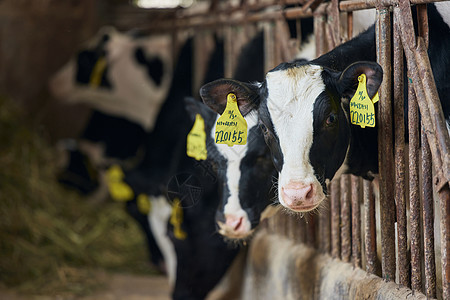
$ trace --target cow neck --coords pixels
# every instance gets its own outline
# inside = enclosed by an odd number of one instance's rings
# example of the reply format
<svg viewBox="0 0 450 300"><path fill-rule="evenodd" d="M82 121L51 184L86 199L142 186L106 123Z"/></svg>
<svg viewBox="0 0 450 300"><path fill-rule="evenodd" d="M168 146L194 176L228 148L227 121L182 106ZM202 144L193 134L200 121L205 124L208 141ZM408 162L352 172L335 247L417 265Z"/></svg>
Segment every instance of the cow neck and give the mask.
<svg viewBox="0 0 450 300"><path fill-rule="evenodd" d="M351 124L349 116L349 107L341 103L341 106L344 112L346 119L348 125L349 123L349 143L345 159L343 165L345 165L345 172L371 180L374 178L373 175L378 173L378 134L377 136L378 129L378 125L373 128L368 127L362 128L358 126Z"/></svg>
<svg viewBox="0 0 450 300"><path fill-rule="evenodd" d="M326 67L338 71L342 71L351 64L358 61L376 61L375 25L371 25L368 29L349 41L338 46L329 52L313 60L312 63Z"/></svg>

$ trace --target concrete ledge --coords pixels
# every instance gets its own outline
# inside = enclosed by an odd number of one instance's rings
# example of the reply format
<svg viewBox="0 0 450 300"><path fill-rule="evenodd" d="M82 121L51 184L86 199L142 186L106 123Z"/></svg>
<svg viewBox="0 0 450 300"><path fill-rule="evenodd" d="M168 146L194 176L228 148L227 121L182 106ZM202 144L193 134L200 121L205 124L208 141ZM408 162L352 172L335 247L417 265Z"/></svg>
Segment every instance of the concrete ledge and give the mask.
<svg viewBox="0 0 450 300"><path fill-rule="evenodd" d="M374 275L369 274L362 270L318 252L302 244L295 244L290 240L284 237L269 233L264 229L255 236L250 246L246 264L242 299L348 299L426 299L425 295L419 293L413 294L412 290L398 285L392 282L386 282Z"/></svg>

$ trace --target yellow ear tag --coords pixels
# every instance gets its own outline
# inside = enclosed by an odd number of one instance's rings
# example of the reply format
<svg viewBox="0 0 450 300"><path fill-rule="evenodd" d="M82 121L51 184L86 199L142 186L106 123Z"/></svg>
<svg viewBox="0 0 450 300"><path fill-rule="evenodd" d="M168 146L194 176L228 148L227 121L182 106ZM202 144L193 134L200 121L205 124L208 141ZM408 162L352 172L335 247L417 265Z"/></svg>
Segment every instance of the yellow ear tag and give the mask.
<svg viewBox="0 0 450 300"><path fill-rule="evenodd" d="M141 193L143 194L139 194L136 200L137 202L137 207L140 213L144 215L148 215L150 213L151 209L151 203L149 197L145 194Z"/></svg>
<svg viewBox="0 0 450 300"><path fill-rule="evenodd" d="M358 78L359 84L357 90L355 94L352 98L350 102L350 116L352 124L361 126L362 128L369 127L375 127L375 111L374 104L379 100L378 91L375 95L371 101L368 95L366 85L366 74L361 74Z"/></svg>
<svg viewBox="0 0 450 300"><path fill-rule="evenodd" d="M90 81L89 82L91 87L96 87L100 86L102 77L107 65L107 63L106 59L102 56L97 60L96 64L95 64L90 77Z"/></svg>
<svg viewBox="0 0 450 300"><path fill-rule="evenodd" d="M206 137L204 120L200 114L197 114L194 124L192 128L187 137L187 154L188 156L196 159L197 161L202 160L206 160L207 156L206 141Z"/></svg>
<svg viewBox="0 0 450 300"><path fill-rule="evenodd" d="M176 239L182 240L186 239L187 235L187 234L181 227L181 226L183 222L183 211L181 205L181 201L177 198L173 199L172 212L170 219L170 223L175 227L173 229L174 235Z"/></svg>
<svg viewBox="0 0 450 300"><path fill-rule="evenodd" d="M116 201L131 201L134 197L134 193L130 186L122 181L125 176L120 166L114 165L108 169L106 173L108 190L112 199Z"/></svg>
<svg viewBox="0 0 450 300"><path fill-rule="evenodd" d="M237 100L236 96L232 93L227 95L227 104L225 109L223 113L219 118L216 123L215 136L215 140L216 144L226 144L230 147L234 145L245 145L247 142L247 123L240 112L237 104Z"/></svg>

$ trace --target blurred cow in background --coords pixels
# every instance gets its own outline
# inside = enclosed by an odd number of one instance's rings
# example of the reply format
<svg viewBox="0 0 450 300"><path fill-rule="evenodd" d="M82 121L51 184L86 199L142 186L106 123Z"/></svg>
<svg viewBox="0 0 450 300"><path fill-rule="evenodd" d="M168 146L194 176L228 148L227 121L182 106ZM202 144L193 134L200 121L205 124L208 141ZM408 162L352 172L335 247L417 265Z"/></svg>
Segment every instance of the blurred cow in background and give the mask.
<svg viewBox="0 0 450 300"><path fill-rule="evenodd" d="M60 182L87 195L97 191L102 181L101 172L116 162L130 167L137 164L147 133L152 130L161 107L167 95L172 77L173 67L170 48L172 44L168 36L141 36L120 33L111 27L104 27L78 51L76 55L59 71L54 75L50 82L50 91L56 98L69 103L84 103L92 107L93 111L83 132L77 140L64 140L60 142L68 153L67 165L58 177ZM150 251L151 261L163 271L164 267L162 254L154 240L146 214L140 213L135 202L127 203L128 212L138 221L145 233ZM127 189L116 185L115 199L125 201L129 197ZM107 178L118 176L116 171Z"/></svg>

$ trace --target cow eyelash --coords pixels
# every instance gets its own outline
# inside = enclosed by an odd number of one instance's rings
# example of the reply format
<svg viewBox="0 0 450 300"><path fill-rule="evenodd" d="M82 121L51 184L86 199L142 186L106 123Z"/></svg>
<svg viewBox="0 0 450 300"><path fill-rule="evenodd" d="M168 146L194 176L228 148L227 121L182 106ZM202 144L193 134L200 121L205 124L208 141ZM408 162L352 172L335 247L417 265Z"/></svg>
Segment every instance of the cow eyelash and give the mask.
<svg viewBox="0 0 450 300"><path fill-rule="evenodd" d="M260 123L259 126L262 131L264 135L267 135L269 132L268 128L262 123Z"/></svg>

